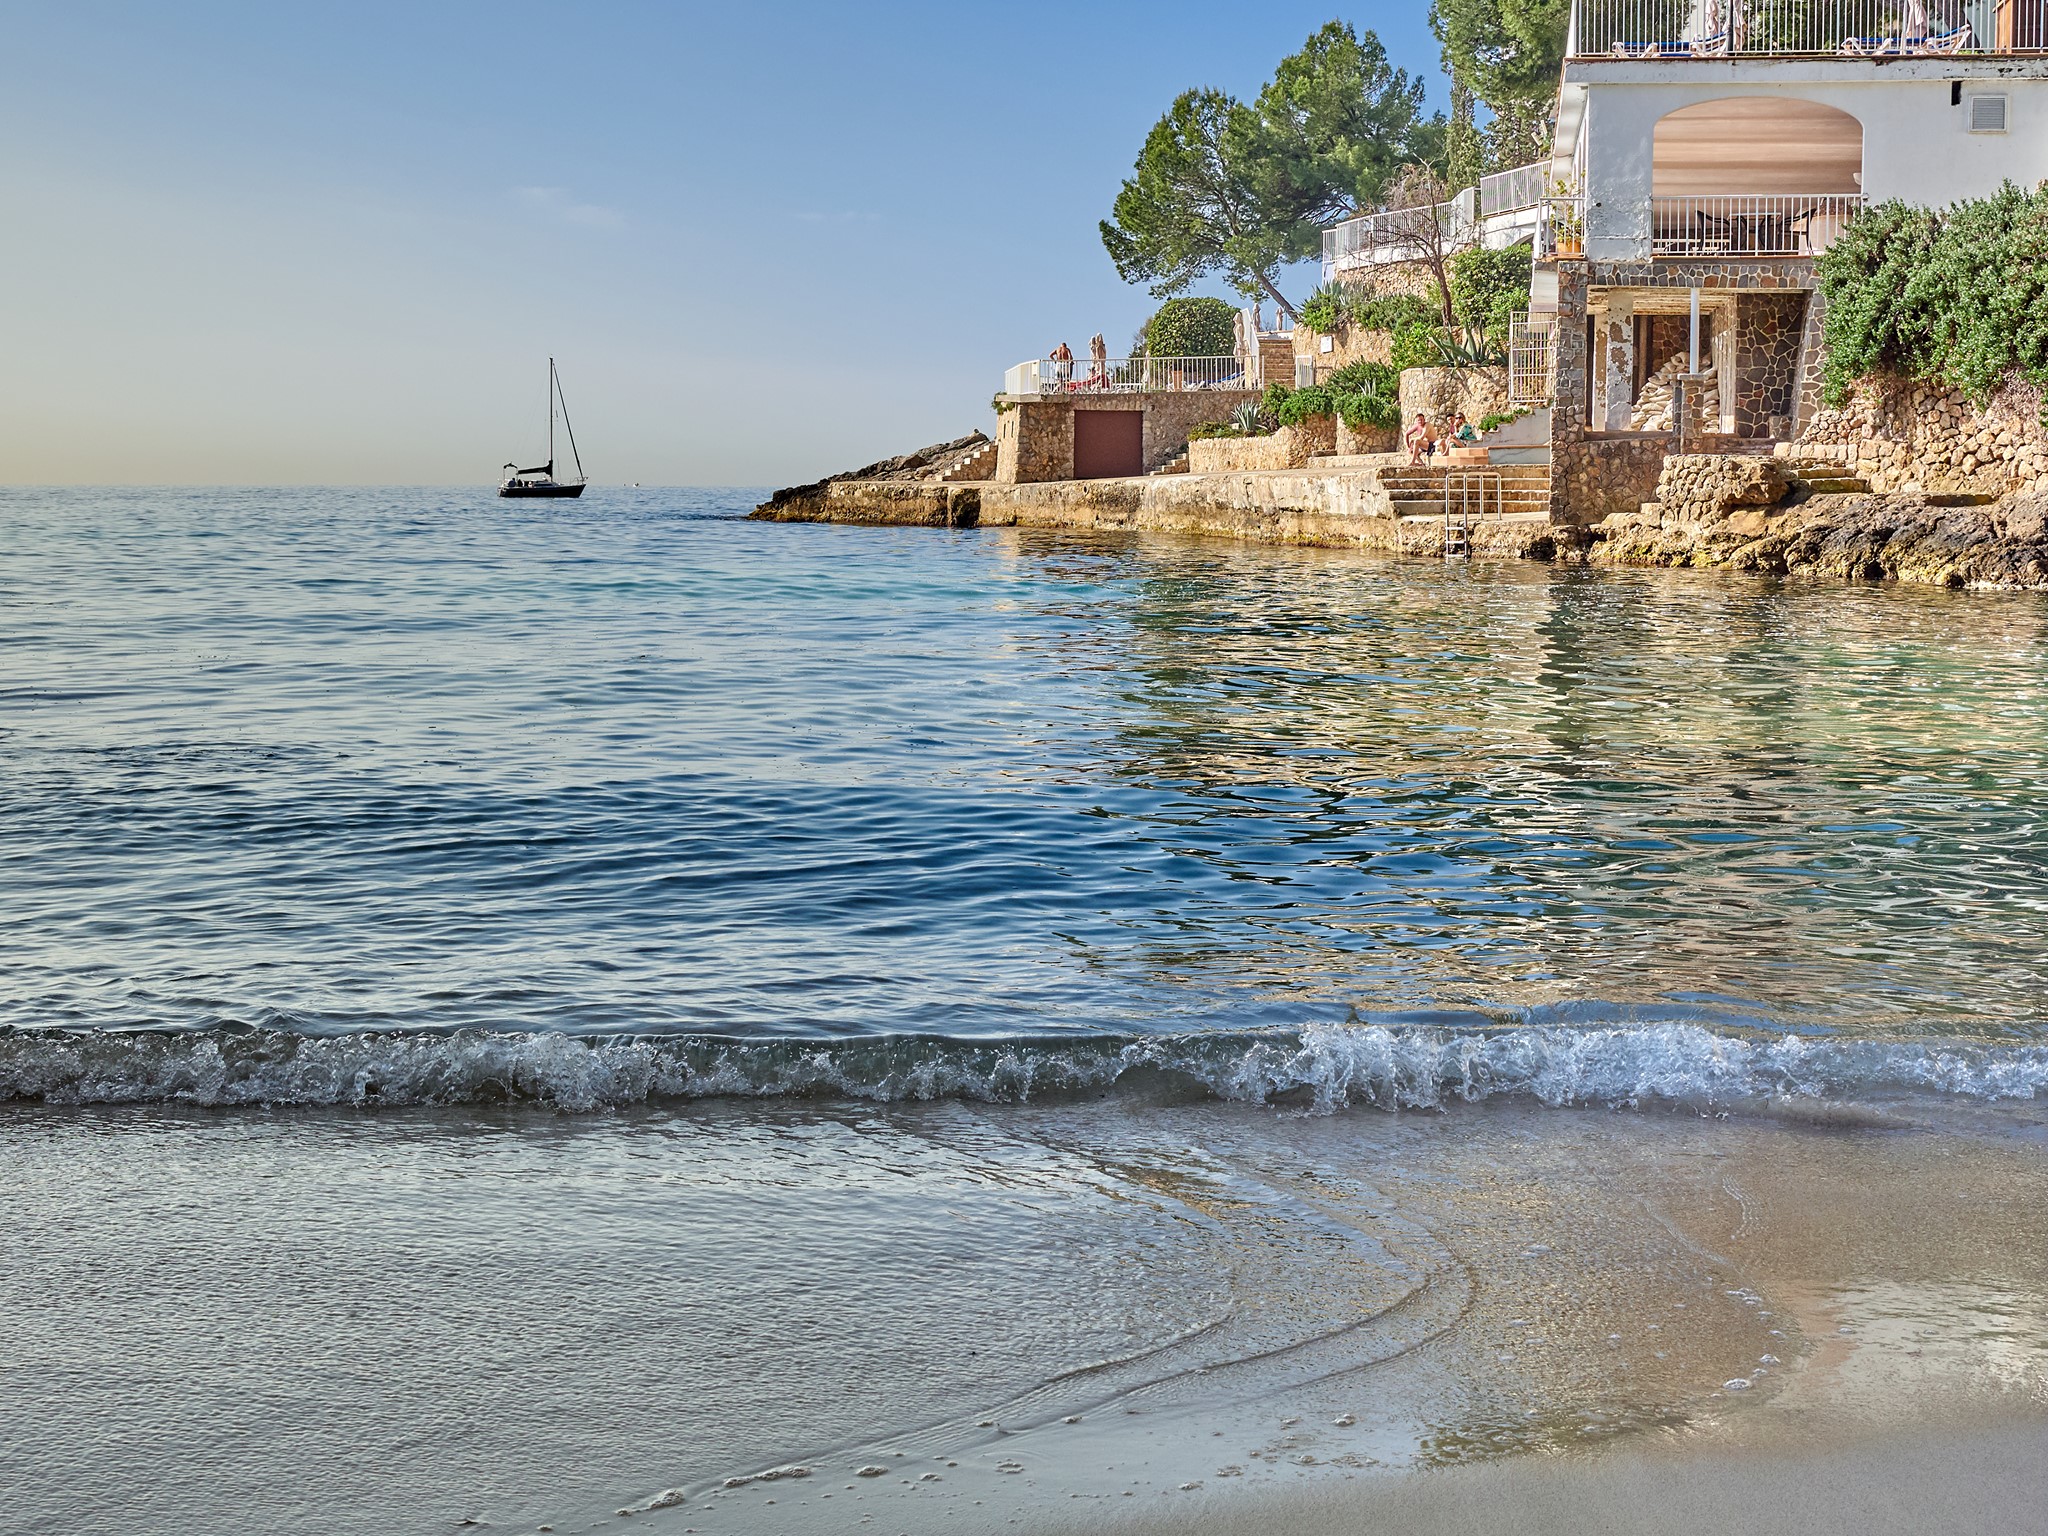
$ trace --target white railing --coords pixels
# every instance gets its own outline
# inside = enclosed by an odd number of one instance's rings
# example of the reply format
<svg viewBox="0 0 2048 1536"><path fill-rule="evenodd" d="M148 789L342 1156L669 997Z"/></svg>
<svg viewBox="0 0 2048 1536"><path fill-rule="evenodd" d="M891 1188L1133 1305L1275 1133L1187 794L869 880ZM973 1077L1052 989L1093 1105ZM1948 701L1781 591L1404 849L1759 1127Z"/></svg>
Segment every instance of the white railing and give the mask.
<svg viewBox="0 0 2048 1536"><path fill-rule="evenodd" d="M1014 366L1005 372L1004 393L1012 396L1190 391L1250 388L1244 361L1236 356L1201 357L1129 357L1108 359L1099 364L1084 356L1065 363L1037 358Z"/></svg>
<svg viewBox="0 0 2048 1536"><path fill-rule="evenodd" d="M1570 44L1574 56L1673 59L1782 54L1887 57L2048 51L2048 0L1575 0Z"/></svg>
<svg viewBox="0 0 2048 1536"><path fill-rule="evenodd" d="M1482 176L1479 185L1479 207L1483 218L1490 218L1499 214L1536 207L1544 198L1549 168L1547 161Z"/></svg>
<svg viewBox="0 0 2048 1536"><path fill-rule="evenodd" d="M1528 314L1522 312L1510 321L1507 351L1509 375L1509 399L1513 404L1548 404L1553 394L1552 348L1555 318L1549 315L1534 323Z"/></svg>
<svg viewBox="0 0 2048 1536"><path fill-rule="evenodd" d="M1469 244L1475 228L1460 203L1448 202L1430 207L1393 210L1355 217L1322 230L1322 261L1325 279L1360 268L1422 259L1438 242L1446 250Z"/></svg>
<svg viewBox="0 0 2048 1536"><path fill-rule="evenodd" d="M1653 255L1667 257L1728 258L1812 256L1823 252L1865 201L1859 194L1768 195L1718 195L1651 198L1650 217Z"/></svg>
<svg viewBox="0 0 2048 1536"><path fill-rule="evenodd" d="M1537 258L1575 257L1583 254L1584 224L1584 200L1578 195L1545 196L1540 203L1541 214L1536 230L1534 253Z"/></svg>

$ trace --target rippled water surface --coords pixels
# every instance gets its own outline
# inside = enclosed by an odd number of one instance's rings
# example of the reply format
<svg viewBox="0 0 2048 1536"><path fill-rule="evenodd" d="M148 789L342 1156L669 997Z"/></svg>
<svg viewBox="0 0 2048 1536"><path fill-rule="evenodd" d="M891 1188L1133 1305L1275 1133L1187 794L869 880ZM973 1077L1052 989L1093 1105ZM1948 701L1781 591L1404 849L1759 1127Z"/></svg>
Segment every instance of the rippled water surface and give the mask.
<svg viewBox="0 0 2048 1536"><path fill-rule="evenodd" d="M310 1100L531 1094L573 1106L652 1094L795 1087L1011 1096L1159 1067L1237 1097L1303 1091L1410 1101L1504 1083L1556 1099L1627 1097L1677 1082L1839 1090L1848 1079L2012 1094L2046 1083L2048 737L2042 598L1772 584L1677 573L1619 574L1167 541L746 524L746 494L609 491L547 509L449 491L5 492L0 847L10 891L0 929L0 1091L62 1099Z"/></svg>

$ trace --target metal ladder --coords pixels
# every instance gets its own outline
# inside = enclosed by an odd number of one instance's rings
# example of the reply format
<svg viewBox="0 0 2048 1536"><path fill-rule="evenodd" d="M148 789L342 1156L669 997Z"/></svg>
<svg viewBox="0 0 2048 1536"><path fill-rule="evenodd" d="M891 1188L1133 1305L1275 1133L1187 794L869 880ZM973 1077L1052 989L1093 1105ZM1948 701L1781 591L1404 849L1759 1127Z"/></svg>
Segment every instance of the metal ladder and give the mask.
<svg viewBox="0 0 2048 1536"><path fill-rule="evenodd" d="M1443 558L1469 558L1471 528L1474 522L1484 522L1487 515L1487 492L1490 485L1493 495L1493 515L1497 521L1504 515L1504 479L1497 470L1481 468L1447 468L1444 473L1443 514Z"/></svg>

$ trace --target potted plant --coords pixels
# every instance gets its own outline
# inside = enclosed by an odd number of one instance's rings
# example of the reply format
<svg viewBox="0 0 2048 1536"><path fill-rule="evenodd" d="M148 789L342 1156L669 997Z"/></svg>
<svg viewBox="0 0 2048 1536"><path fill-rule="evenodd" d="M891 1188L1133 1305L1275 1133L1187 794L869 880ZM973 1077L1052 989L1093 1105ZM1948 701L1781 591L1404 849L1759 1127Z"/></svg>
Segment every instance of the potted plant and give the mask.
<svg viewBox="0 0 2048 1536"><path fill-rule="evenodd" d="M1571 177L1551 177L1547 179L1546 206L1551 229L1554 254L1565 258L1582 255L1584 234L1583 208L1576 179Z"/></svg>

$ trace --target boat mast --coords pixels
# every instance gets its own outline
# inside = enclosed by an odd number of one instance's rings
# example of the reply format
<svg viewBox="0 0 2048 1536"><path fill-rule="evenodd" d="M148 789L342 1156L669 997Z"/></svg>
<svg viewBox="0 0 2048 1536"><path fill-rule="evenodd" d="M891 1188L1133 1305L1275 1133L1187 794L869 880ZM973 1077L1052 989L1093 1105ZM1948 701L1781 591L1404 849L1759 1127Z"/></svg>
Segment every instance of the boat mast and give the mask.
<svg viewBox="0 0 2048 1536"><path fill-rule="evenodd" d="M554 398L559 400L562 420L570 442L579 482L587 479L580 462L580 455L573 435L573 425L567 413L565 396L561 391L558 377L551 357L550 366Z"/></svg>
<svg viewBox="0 0 2048 1536"><path fill-rule="evenodd" d="M549 433L548 472L552 477L554 460L554 435L556 380L554 359L550 356L549 363L550 372L549 401Z"/></svg>

